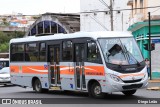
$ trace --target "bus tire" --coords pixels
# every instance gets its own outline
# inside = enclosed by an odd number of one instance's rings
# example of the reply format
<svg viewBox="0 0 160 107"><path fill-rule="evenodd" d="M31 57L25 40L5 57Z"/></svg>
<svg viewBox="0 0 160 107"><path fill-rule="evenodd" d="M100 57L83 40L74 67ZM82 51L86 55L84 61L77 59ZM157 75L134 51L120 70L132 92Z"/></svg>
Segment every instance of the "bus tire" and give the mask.
<svg viewBox="0 0 160 107"><path fill-rule="evenodd" d="M91 86L91 88L89 94L91 96L95 98L104 98L105 94L105 93L102 92L102 89L99 83L98 82L94 82Z"/></svg>
<svg viewBox="0 0 160 107"><path fill-rule="evenodd" d="M41 83L39 79L36 79L34 83L34 88L35 92L40 93L42 92L42 87Z"/></svg>
<svg viewBox="0 0 160 107"><path fill-rule="evenodd" d="M129 90L127 91L122 91L123 94L127 96L130 96L136 93L136 90Z"/></svg>

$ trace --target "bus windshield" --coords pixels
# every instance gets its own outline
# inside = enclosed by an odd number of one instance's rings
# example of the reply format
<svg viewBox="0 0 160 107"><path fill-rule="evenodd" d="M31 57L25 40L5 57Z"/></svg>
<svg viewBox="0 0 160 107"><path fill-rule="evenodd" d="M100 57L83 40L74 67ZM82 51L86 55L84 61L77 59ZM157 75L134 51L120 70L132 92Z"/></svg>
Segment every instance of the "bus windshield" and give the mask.
<svg viewBox="0 0 160 107"><path fill-rule="evenodd" d="M104 54L105 61L108 63L119 65L128 65L137 64L143 61L143 58L141 53L135 40L136 39L129 37L131 38L113 38L109 39L107 38L99 39L100 46L101 46L103 54Z"/></svg>

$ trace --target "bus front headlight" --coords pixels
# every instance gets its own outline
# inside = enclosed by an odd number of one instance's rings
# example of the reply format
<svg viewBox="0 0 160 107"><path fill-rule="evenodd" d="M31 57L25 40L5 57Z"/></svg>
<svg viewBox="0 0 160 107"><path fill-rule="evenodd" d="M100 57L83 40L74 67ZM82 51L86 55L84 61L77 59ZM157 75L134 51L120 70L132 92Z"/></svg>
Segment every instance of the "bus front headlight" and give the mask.
<svg viewBox="0 0 160 107"><path fill-rule="evenodd" d="M110 75L111 79L117 82L121 82L122 81L118 76L111 74Z"/></svg>
<svg viewBox="0 0 160 107"><path fill-rule="evenodd" d="M148 79L148 73L145 73L142 80L144 80L146 77L146 75Z"/></svg>

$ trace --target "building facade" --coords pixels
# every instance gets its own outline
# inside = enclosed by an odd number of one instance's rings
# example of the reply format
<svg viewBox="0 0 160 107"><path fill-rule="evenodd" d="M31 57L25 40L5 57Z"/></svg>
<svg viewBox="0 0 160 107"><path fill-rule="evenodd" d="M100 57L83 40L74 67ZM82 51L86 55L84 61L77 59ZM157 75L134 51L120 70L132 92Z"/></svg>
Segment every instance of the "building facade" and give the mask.
<svg viewBox="0 0 160 107"><path fill-rule="evenodd" d="M80 0L80 9L81 13L80 18L81 26L80 24L81 31L104 31L111 30L111 20L110 16L111 16L109 7L110 9L111 2L109 1L112 1L112 6L114 11L113 12L113 30L116 31L126 31L129 26L128 23L129 15L130 11L120 11L118 10L125 9L130 9L131 7L127 5L128 0ZM102 12L97 12L100 11Z"/></svg>
<svg viewBox="0 0 160 107"><path fill-rule="evenodd" d="M160 61L159 63L160 57L160 22L160 7L158 8L155 7L160 6L160 4L159 0L128 0L128 5L134 10L132 10L130 14L130 18L129 22L130 26L128 29L130 31L131 31L137 41L138 44L141 50L144 57L145 58L150 58L151 56L152 67L152 77L155 78L160 78ZM152 51L150 57L149 55L149 51L145 50L144 48L144 44L148 44L149 43L148 39L149 40L148 36L149 30L149 23L148 12L152 13L151 14L151 43L155 43L155 50ZM138 9L134 9L135 8L140 8ZM147 8L148 7L150 8Z"/></svg>
<svg viewBox="0 0 160 107"><path fill-rule="evenodd" d="M31 25L29 29L26 33L25 36L33 36L48 35L52 34L52 35L56 33L71 33L75 32L80 31L80 15L76 14L70 14L54 13L47 13L43 14Z"/></svg>

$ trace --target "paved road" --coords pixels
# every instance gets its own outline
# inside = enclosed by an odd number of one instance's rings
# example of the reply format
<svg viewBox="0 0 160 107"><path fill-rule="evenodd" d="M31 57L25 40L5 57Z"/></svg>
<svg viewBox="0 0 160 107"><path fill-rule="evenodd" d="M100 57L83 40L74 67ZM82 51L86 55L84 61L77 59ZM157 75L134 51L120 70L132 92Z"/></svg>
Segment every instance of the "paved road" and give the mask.
<svg viewBox="0 0 160 107"><path fill-rule="evenodd" d="M88 94L86 93L72 92L68 92L66 93L67 92L56 91L52 91L45 93L36 93L31 89L33 88L23 88L16 86L6 86L0 85L0 98L87 98L88 96ZM134 97L141 98L160 98L160 91L154 91L143 89L139 89L134 95ZM108 94L107 93L106 97L109 96L110 99L111 95L114 99L114 97L119 98L125 98L125 96L120 92L117 92L113 93L108 95ZM160 88L160 83L149 83L149 86L147 87L159 86Z"/></svg>
<svg viewBox="0 0 160 107"><path fill-rule="evenodd" d="M52 98L56 99L60 98L59 102L60 101L64 101L61 103L66 103L68 100L71 104L73 100L75 103L77 100L81 100L82 102L86 104L88 102L95 104L93 103L99 104L97 103L104 104L108 103L119 104L124 104L124 101L129 102L136 101L136 103L139 99L148 98L159 98L160 100L160 91L154 91L143 89L138 90L133 96L128 97L123 95L122 93L118 92L106 95L105 99L98 100L96 99L89 98L87 93L70 92L52 91L51 91L47 93L36 93L30 88L23 88L16 86L0 86L0 98ZM160 83L151 83L150 82L149 87L156 86L160 86ZM57 101L59 100L55 100L55 102ZM78 101L78 103L82 103L80 102Z"/></svg>

